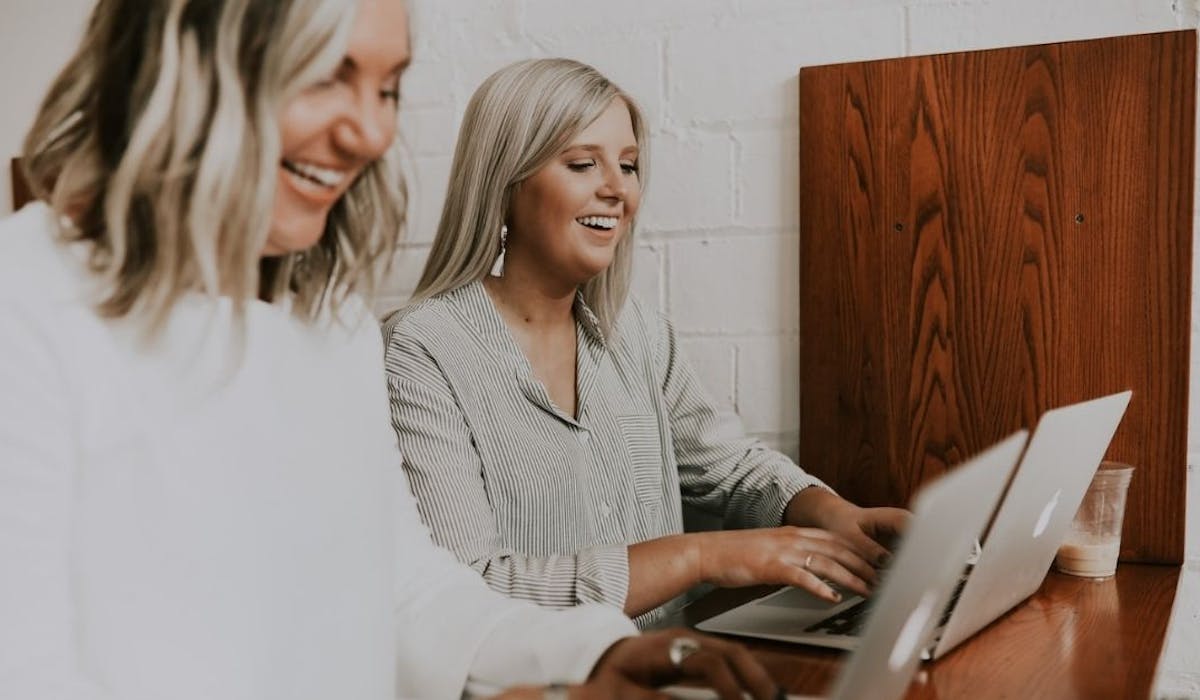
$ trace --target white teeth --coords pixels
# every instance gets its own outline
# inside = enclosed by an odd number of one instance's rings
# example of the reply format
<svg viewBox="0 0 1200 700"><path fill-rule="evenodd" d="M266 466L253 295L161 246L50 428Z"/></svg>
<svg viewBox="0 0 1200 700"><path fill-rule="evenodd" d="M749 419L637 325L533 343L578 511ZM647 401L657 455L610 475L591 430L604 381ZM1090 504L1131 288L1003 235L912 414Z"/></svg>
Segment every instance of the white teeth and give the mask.
<svg viewBox="0 0 1200 700"><path fill-rule="evenodd" d="M337 187L342 182L346 175L346 171L336 170L319 166L313 164L289 160L284 160L284 165L294 172L329 188Z"/></svg>
<svg viewBox="0 0 1200 700"><path fill-rule="evenodd" d="M586 226L608 230L615 228L619 221L619 217L597 216L589 216L576 219L576 221Z"/></svg>

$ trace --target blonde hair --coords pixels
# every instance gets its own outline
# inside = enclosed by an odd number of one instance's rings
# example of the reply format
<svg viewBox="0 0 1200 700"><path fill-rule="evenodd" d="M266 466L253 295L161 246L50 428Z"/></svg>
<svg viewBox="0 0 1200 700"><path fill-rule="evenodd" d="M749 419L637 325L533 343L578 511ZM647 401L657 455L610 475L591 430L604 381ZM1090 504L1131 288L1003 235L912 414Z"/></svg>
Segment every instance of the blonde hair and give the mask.
<svg viewBox="0 0 1200 700"><path fill-rule="evenodd" d="M453 160L447 193L433 246L412 300L418 301L484 278L500 250L499 232L509 210L515 188L562 151L574 137L600 116L616 97L622 99L628 107L639 151L639 179L645 183L647 150L644 120L635 100L592 67L569 59L532 59L511 64L488 77L472 96L464 115ZM596 315L605 334L609 334L627 296L631 269L633 225L617 245L609 268L582 285L583 298Z"/></svg>
<svg viewBox="0 0 1200 700"><path fill-rule="evenodd" d="M192 290L232 296L240 317L247 299L291 296L295 313L312 319L331 293L334 304L351 289L373 292L380 259L388 259L404 222L405 187L394 168L383 159L368 166L330 212L322 238L312 249L276 258L260 258L270 229L281 149L277 116L286 101L333 70L342 59L354 17L353 0L99 0L79 48L53 83L23 144L23 167L34 194L75 224L60 231L64 239L92 241L91 267L106 284L97 311L107 317L137 316L151 335L161 328L178 298Z"/></svg>

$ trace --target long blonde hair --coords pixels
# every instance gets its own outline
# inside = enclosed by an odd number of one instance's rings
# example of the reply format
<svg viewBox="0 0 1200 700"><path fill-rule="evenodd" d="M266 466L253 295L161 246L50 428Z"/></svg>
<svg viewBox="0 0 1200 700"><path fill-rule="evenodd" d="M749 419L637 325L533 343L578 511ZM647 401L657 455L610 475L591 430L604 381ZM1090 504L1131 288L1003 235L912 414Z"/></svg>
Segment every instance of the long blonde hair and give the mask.
<svg viewBox="0 0 1200 700"><path fill-rule="evenodd" d="M645 122L634 100L591 66L568 59L532 59L511 64L489 76L471 97L461 125L444 206L430 254L412 300L418 301L484 278L500 250L499 232L509 209L515 188L562 151L575 136L601 115L616 97L627 104L639 150L639 181L645 185L647 155ZM632 257L633 223L618 243L610 267L583 285L582 294L608 335L628 294Z"/></svg>
<svg viewBox="0 0 1200 700"><path fill-rule="evenodd" d="M343 57L355 11L353 0L99 0L79 48L53 83L23 144L23 168L35 195L75 223L61 232L64 239L92 241L91 267L106 284L97 311L107 317L136 316L151 335L161 328L179 296L194 290L233 297L240 316L248 299L290 296L296 313L311 319L331 292L334 300L352 289L372 293L380 261L388 259L404 222L405 186L390 163L381 160L367 167L330 213L323 236L310 251L259 260L269 232L281 153L277 116L286 101L333 70Z"/></svg>

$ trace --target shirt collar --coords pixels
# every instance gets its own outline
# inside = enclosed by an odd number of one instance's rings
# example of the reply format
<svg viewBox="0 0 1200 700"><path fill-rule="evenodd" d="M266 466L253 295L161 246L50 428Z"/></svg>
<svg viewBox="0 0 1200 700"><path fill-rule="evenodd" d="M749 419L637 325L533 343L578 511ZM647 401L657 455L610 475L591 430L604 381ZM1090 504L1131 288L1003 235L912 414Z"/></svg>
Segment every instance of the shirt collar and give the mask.
<svg viewBox="0 0 1200 700"><path fill-rule="evenodd" d="M603 347L606 347L606 339L598 318L585 301L582 291L577 291L576 297L573 308L575 317L577 322L589 339Z"/></svg>
<svg viewBox="0 0 1200 700"><path fill-rule="evenodd" d="M536 378L530 364L515 340L481 281L476 281L447 293L457 298L450 306L459 314L464 326L483 343L485 349L499 352L498 360L512 367L517 384L528 400L550 414L569 424L578 425L577 419L564 413L553 402L541 381ZM596 318L578 293L573 308L575 313L577 333L581 335L577 358L595 358L599 348L603 348L603 338ZM581 409L594 378L593 363L579 361L577 409Z"/></svg>
<svg viewBox="0 0 1200 700"><path fill-rule="evenodd" d="M524 356L480 280L476 280L447 293L447 297L459 299L451 304L451 308L459 315L465 328L481 339L485 347L495 350L500 350L512 360L521 365L527 364Z"/></svg>

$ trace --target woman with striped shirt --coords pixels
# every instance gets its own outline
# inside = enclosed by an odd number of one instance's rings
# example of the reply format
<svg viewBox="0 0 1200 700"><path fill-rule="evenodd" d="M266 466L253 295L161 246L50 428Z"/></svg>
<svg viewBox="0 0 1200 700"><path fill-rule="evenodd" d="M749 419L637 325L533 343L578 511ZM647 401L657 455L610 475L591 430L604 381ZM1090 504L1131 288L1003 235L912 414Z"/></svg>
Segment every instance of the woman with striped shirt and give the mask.
<svg viewBox="0 0 1200 700"><path fill-rule="evenodd" d="M645 125L634 100L589 66L557 58L514 63L489 77L474 95L464 116L441 222L413 302L385 322L387 380L393 419L421 515L437 541L479 571L495 590L556 608L603 600L648 623L661 614L663 605L700 582L726 586L788 583L831 601L840 596L825 580L866 595L888 555L885 545L903 526L906 512L891 508L862 509L842 499L783 455L746 436L735 418L718 412L681 354L672 325L627 296L633 231L646 172ZM726 532L682 534L681 502L722 516Z"/></svg>

